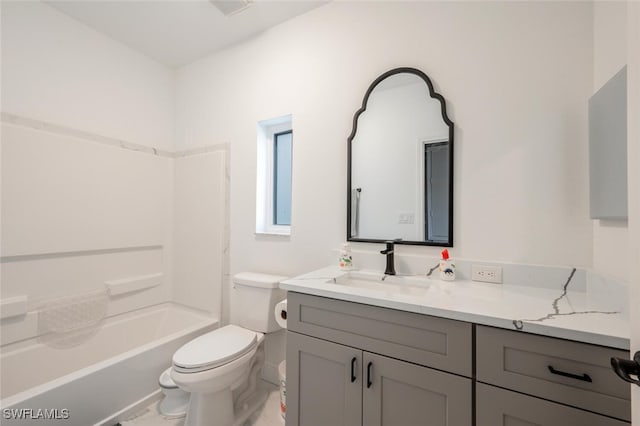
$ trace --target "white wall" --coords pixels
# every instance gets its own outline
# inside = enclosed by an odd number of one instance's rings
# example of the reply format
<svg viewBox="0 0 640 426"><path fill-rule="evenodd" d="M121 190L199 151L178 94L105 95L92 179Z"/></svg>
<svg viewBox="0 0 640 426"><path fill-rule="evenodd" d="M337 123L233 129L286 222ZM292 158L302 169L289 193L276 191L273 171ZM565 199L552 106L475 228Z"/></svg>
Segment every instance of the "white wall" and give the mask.
<svg viewBox="0 0 640 426"><path fill-rule="evenodd" d="M627 63L627 2L611 2L599 1L594 3L594 68L593 94L598 90ZM593 225L593 265L595 269L619 279L628 280L629 253L627 249L629 236L628 232L627 221L594 220Z"/></svg>
<svg viewBox="0 0 640 426"><path fill-rule="evenodd" d="M173 72L168 68L104 36L43 3L33 1L21 2L2 1L2 111L7 113L165 150L173 149L174 125Z"/></svg>
<svg viewBox="0 0 640 426"><path fill-rule="evenodd" d="M173 74L169 69L109 39L39 2L2 2L2 95L2 121L0 131L2 150L1 299L24 295L28 297L28 315L2 320L2 344L34 336L38 333L36 309L53 299L105 289L105 281L162 273L160 286L109 300L108 314L112 315L171 300L171 239L173 183L173 158L153 150L173 149Z"/></svg>
<svg viewBox="0 0 640 426"><path fill-rule="evenodd" d="M182 149L206 145L209 140L231 141L231 273L252 270L292 275L325 265L333 259L328 250L339 247L346 235L346 139L351 130L351 120L371 82L382 73L396 66L414 66L427 73L446 100L455 128L455 235L453 255L457 257L546 264L589 266L592 262L592 225L588 216L587 153L587 100L593 89L593 20L591 3L504 2L500 3L414 2L333 2L274 28L249 41L179 69L177 73L176 145ZM255 208L256 122L289 113L293 114L294 134L292 237L260 237L253 234ZM398 251L436 255L438 248L400 247Z"/></svg>

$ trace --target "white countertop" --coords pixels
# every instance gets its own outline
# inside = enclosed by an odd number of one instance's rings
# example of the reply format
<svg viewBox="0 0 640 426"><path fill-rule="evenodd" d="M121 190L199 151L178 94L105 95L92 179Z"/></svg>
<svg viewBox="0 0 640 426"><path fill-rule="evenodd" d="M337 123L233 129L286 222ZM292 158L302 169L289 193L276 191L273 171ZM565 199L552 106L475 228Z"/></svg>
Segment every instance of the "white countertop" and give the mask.
<svg viewBox="0 0 640 426"><path fill-rule="evenodd" d="M566 282L558 283L557 288L546 288L501 284L491 284L466 280L458 280L451 282L441 281L437 275L429 279L427 289L419 294L405 294L377 289L354 287L334 283L333 279L345 273L336 266L331 266L280 282L280 287L285 290L411 312L543 335L628 350L630 346L630 327L628 315L607 295L607 290L601 291L571 291L571 275Z"/></svg>

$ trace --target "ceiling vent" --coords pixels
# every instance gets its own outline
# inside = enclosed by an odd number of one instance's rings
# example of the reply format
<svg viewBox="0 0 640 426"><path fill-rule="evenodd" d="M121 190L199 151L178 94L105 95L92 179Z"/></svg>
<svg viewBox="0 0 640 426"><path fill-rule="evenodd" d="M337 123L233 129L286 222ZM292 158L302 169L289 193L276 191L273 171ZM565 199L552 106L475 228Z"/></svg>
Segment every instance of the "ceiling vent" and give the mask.
<svg viewBox="0 0 640 426"><path fill-rule="evenodd" d="M252 4L253 0L210 0L211 3L226 16L229 17L238 13L248 8Z"/></svg>

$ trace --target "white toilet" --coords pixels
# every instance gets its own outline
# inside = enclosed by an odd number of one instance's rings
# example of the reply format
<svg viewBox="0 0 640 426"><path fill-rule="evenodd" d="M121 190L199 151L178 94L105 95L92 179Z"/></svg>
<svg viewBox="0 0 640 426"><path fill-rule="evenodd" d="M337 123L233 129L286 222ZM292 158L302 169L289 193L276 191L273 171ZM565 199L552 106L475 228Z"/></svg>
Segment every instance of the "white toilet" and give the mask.
<svg viewBox="0 0 640 426"><path fill-rule="evenodd" d="M191 393L184 426L240 426L266 400L267 392L256 388L264 361L263 334L280 330L273 313L276 304L285 297L285 292L279 289L277 284L286 277L254 273L240 273L233 277L234 286L231 298L232 317L237 325L228 325L198 337L177 350L173 356L172 379L182 390Z"/></svg>

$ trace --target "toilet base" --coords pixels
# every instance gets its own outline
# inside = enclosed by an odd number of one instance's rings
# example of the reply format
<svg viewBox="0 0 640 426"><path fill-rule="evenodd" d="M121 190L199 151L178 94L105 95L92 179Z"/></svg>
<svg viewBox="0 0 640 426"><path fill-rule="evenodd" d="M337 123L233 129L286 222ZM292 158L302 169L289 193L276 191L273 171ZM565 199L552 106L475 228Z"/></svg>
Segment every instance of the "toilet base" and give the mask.
<svg viewBox="0 0 640 426"><path fill-rule="evenodd" d="M239 407L234 411L234 406L232 398L232 392L228 389L212 394L192 394L190 399L184 426L242 426L247 419L259 408L263 405L268 396L268 392L264 389L258 389ZM214 423L209 422L211 419L215 419ZM206 419L210 420L207 422L203 421Z"/></svg>
<svg viewBox="0 0 640 426"><path fill-rule="evenodd" d="M238 407L236 411L236 418L232 426L242 426L251 415L258 409L263 406L268 397L268 392L264 389L257 389L253 395L244 403L242 407Z"/></svg>
<svg viewBox="0 0 640 426"><path fill-rule="evenodd" d="M189 394L185 392L184 395L176 397L177 396L165 396L158 406L159 412L164 416L170 418L180 418L185 416L186 412L189 402Z"/></svg>

